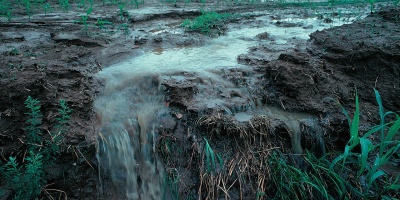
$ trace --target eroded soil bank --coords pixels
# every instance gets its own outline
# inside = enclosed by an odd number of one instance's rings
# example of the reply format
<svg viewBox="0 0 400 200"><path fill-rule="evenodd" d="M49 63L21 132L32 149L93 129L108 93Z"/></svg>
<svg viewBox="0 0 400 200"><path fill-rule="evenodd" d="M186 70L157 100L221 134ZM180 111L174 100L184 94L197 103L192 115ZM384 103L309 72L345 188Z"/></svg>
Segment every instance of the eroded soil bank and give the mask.
<svg viewBox="0 0 400 200"><path fill-rule="evenodd" d="M376 12L366 18L353 23L312 33L309 40L304 44L300 43L294 48L282 53L270 46L262 44L250 49L249 53L238 56L238 62L253 66L254 71L248 71L242 68L232 69L224 72L224 78L240 88L247 87L250 94L235 90L224 90L221 86L209 89L220 91L213 99L220 97L227 102L221 106L204 105L198 98L198 92L206 96L213 94L205 92L201 85L207 80L191 79L166 82L166 95L177 110L175 113L185 113L177 123L177 127L173 134L163 134L160 153L170 169L178 170L169 173L180 175L179 194L191 193L195 198L199 194L214 199L219 197L245 199L254 199L258 191L264 191L268 198L274 198L276 189L267 183L272 181L268 175L274 169L268 167L268 156L271 149L278 148L287 153L301 153L307 150L318 156L337 150L341 151L349 138L348 122L337 102L344 106L350 112L351 118L355 108L356 92L360 98L361 133L379 120L378 109L373 88L377 89L382 96L385 109L398 112L400 108L397 100L400 95L400 74L399 62L400 56L398 10ZM198 176L206 173L197 167L204 165L203 148L204 144L199 137L211 138L209 143L224 157L226 172L214 177ZM400 165L397 158L385 172L396 177L399 170L390 171ZM299 144L293 141L296 126L300 127L301 136ZM252 86L253 73L260 75ZM253 112L258 109L267 109L267 112ZM270 57L279 52L278 60ZM295 163L301 166L301 162L293 158ZM274 110L271 105L283 110ZM182 160L181 155L190 155ZM247 102L255 102L248 106ZM239 101L247 98L251 100ZM374 135L375 141L379 137Z"/></svg>
<svg viewBox="0 0 400 200"><path fill-rule="evenodd" d="M199 76L195 73L172 72L161 78L152 76L154 86L162 86L164 94L164 105L169 113L157 118L161 126L157 127L158 138L156 144L157 152L165 167L167 195L177 195L181 198L203 199L208 198L255 199L258 192L263 191L268 198L273 197L275 188L268 186L268 157L270 149L281 149L283 153L297 152L299 143L293 143L293 127L299 126L301 131L300 150L309 150L320 156L332 150L341 150L348 139L348 124L339 107L329 97L337 100L350 110L354 109L356 90L361 100L361 119L365 128L376 123L378 110L374 95L373 87L380 91L385 109L399 112L400 82L400 42L399 9L380 11L354 23L314 32L308 41L293 39L293 47L289 49L272 48L261 41L269 41L268 32L254 37L261 44L250 49L247 54L238 55L238 62L250 68L231 67L222 73L216 69L215 74L221 75L223 81L219 82ZM131 18L122 18L114 8L100 7L89 20L94 24L98 16L114 23L105 30L91 26L88 36L81 25L73 23L82 11L78 9L68 14L40 15L32 17L31 22L20 23L28 19L21 17L13 23L0 23L1 36L0 85L0 139L1 159L4 164L10 155L22 159L26 151L24 128L26 119L24 101L29 95L41 101L43 117L42 131L51 130L55 120L58 100L65 99L73 111L62 154L46 177L49 185L44 189L55 189L64 191L70 199L125 199L125 189L113 184L106 175L102 181L98 177L99 167L96 157L99 117L93 110L93 103L104 90L103 83L96 79L95 74L110 65L151 52L163 53L164 49L189 46L200 46L206 44L210 37L198 33L186 32L179 26L183 19L200 14L197 9L167 8L146 9L130 13ZM205 176L204 137L209 143L225 162L218 176ZM233 23L229 28L248 27L257 24L256 17L263 14L255 12L247 17ZM308 16L306 9L278 9L284 15ZM301 24L288 23L281 26L305 26ZM239 8L232 7L225 10L238 12ZM49 194L56 196L58 191L48 190ZM275 15L270 19L279 20L279 15ZM242 11L254 9L251 5ZM125 24L122 28L116 24ZM274 10L265 13L278 12Z"/></svg>

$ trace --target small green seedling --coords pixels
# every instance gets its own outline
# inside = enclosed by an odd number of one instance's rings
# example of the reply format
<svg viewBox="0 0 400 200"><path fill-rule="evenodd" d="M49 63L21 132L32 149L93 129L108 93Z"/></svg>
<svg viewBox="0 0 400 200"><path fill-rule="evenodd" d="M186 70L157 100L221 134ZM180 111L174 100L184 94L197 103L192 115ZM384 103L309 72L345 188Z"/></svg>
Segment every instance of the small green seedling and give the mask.
<svg viewBox="0 0 400 200"><path fill-rule="evenodd" d="M372 15L373 12L374 4L376 0L367 0L367 1L370 5L370 12Z"/></svg>
<svg viewBox="0 0 400 200"><path fill-rule="evenodd" d="M98 18L96 24L97 27L98 25L99 29L103 30L107 30L107 26L109 26L113 25L113 23L109 21L101 19L102 18Z"/></svg>
<svg viewBox="0 0 400 200"><path fill-rule="evenodd" d="M87 21L93 9L92 7L91 7L87 9L86 14L86 15L81 16L81 22L83 23L84 27L84 31L86 35L88 35L88 31L89 23L88 25Z"/></svg>
<svg viewBox="0 0 400 200"><path fill-rule="evenodd" d="M124 14L126 11L124 9L126 4L124 3L119 3L118 5L120 17L120 18L122 22L124 18Z"/></svg>
<svg viewBox="0 0 400 200"><path fill-rule="evenodd" d="M59 0L59 3L64 12L68 12L68 11L70 7L69 0Z"/></svg>
<svg viewBox="0 0 400 200"><path fill-rule="evenodd" d="M46 2L48 3L43 4L43 9L46 16L49 11L50 11L51 7L50 3Z"/></svg>

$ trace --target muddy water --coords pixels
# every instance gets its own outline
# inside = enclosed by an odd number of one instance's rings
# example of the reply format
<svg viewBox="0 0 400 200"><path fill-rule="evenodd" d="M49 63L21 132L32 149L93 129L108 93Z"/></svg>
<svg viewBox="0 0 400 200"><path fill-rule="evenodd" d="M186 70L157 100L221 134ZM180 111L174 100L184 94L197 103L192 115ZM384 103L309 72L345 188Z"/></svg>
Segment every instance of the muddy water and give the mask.
<svg viewBox="0 0 400 200"><path fill-rule="evenodd" d="M296 19L292 18L276 20L272 20L267 16L255 18L263 25L255 25L248 28L231 30L226 35L211 39L203 47L190 47L153 50L142 55L111 66L98 73L97 77L105 83L104 93L95 101L95 108L101 124L98 138L98 158L100 170L100 178L109 176L116 187L125 191L122 198L133 199L162 199L164 194L163 187L164 170L162 164L156 155L155 144L160 119L168 114L161 84L167 81L182 82L188 80L188 75L200 80L197 85L198 91L193 98L198 110L217 108L224 108L226 114L235 116L237 120L242 122L250 120L255 114L268 116L281 119L293 133L292 140L292 145L300 145L299 134L300 130L298 120L311 116L303 113L289 113L284 110L261 105L253 100L251 92L252 85L256 84L255 79L256 75L249 66L237 64L237 55L244 53L251 47L261 43L269 44L271 48L286 49L292 48L301 40L307 40L310 33L334 25L341 25L344 21L325 24L316 18L304 19ZM230 70L244 71L249 80L248 85L239 87L224 77L225 73ZM268 32L268 39L262 41L256 38L257 34ZM221 93L234 94L236 97L226 98L221 97ZM282 26L277 26L283 22L296 25Z"/></svg>

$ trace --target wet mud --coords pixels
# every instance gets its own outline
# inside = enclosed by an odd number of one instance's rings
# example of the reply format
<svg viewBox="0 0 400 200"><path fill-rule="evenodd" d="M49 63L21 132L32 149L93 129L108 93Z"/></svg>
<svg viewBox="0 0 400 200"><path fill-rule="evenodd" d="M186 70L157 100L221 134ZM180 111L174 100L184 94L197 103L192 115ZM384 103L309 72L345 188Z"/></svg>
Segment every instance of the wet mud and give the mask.
<svg viewBox="0 0 400 200"><path fill-rule="evenodd" d="M236 55L237 63L231 66L219 66L205 72L185 70L161 70L156 74L147 74L141 83L152 82L144 87L150 94L155 87L158 95L156 109L139 112L149 100L136 93L130 94L132 102L138 100L144 104L131 105L138 111L126 114L134 120L128 131L133 142L144 139L143 133L151 129L153 134L152 147L142 147L160 160L154 161L164 172L151 175L160 179L161 175L165 177L158 185L166 184L156 196L204 199L254 199L258 191L273 195L275 189L268 186L268 156L271 149L279 149L286 154L296 154L288 157L295 165L307 169L299 155L309 150L319 157L329 151L342 149L349 138L347 120L334 99L350 110L354 110L356 92L360 97L362 128L366 129L378 121L378 107L376 103L373 88L380 92L385 109L396 112L400 111L400 67L400 13L398 8L376 12L353 23L313 32L308 40L301 38L288 38L285 47L280 46L281 39L267 31L250 37L244 37L242 41L252 41L256 44L245 53ZM46 189L56 189L64 191L70 199L126 199L124 178L117 177L118 185L112 180L119 172L109 172L113 167L123 171L119 161L107 163L98 159L99 154L117 157L111 150L98 151L102 141L98 134L112 133L113 127L104 125L116 120L123 127L127 127L124 116L116 113L99 112L96 106L104 93L121 88L128 91L141 85L123 82L110 88L106 80L97 74L108 67L150 53L163 54L169 49L191 47L200 47L208 44L210 36L192 32L185 32L179 25L183 19L200 14L198 9L171 8L165 9L148 9L132 11L130 19L122 19L116 11L104 8L89 19L93 24L99 15L113 23L106 30L93 26L89 27L89 35L82 30L83 25L71 23L77 18L74 12L62 19L56 15L40 16L32 19L31 23L18 23L27 19L22 17L13 23L0 23L1 56L0 67L0 136L1 161L5 162L9 156L23 157L26 148L23 128L26 120L24 101L29 95L41 101L43 120L42 131L51 130L55 121L58 99L65 99L73 111L60 158L53 167L52 172L46 175L51 185ZM223 166L216 167L214 175L208 176L204 155L206 141L224 161ZM249 16L227 26L227 30L237 30L241 27L263 27L263 22L257 19L264 14L250 12ZM296 27L306 30L312 28L305 24L280 20L283 16L273 15L274 25L281 27ZM299 9L298 13L282 9L283 15L307 17L307 12ZM149 178L144 175L135 175L130 184L136 185ZM133 171L137 170L146 173L146 169L132 166ZM240 8L230 8L224 10L239 12ZM116 24L126 24L125 32ZM242 9L245 13L254 7Z"/></svg>

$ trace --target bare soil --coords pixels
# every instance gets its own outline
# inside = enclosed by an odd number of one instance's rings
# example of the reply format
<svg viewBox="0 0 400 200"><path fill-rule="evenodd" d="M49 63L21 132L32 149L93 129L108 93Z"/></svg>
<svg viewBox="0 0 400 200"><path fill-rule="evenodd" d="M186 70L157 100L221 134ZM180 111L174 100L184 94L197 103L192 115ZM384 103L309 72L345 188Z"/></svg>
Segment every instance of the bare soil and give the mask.
<svg viewBox="0 0 400 200"><path fill-rule="evenodd" d="M93 77L99 70L130 57L140 55L147 51L160 51L167 48L189 45L203 45L209 36L196 33L169 34L153 35L161 26L179 29L180 22L187 17L201 14L197 9L174 8L167 5L159 13L139 14L122 20L115 7L100 7L89 20L91 24L86 35L83 24L73 23L83 11L78 9L73 12L33 16L30 21L21 15L13 22L0 22L0 89L0 139L1 161L5 162L9 156L24 157L26 150L24 131L26 116L24 102L28 95L40 100L43 116L43 133L51 129L55 121L59 99L65 99L73 111L62 154L47 176L48 182L47 191L54 196L58 193L55 189L66 192L68 199L110 199L114 197L99 197L100 184L96 154L97 120L92 105L97 96L102 90L102 85ZM317 116L314 121L301 121L301 126L309 131L302 140L305 149L318 153L322 151L314 146L318 138L313 132L321 132L327 151L342 149L348 138L347 121L336 103L327 97L336 99L349 110L354 110L356 91L360 98L362 124L365 129L378 121L378 107L375 99L373 87L380 91L385 109L400 112L400 22L400 12L397 8L373 13L366 18L351 24L315 32L306 43L284 53L279 52L279 59L271 59L269 48L261 45L238 57L238 61L252 66L258 74L256 96L261 103L276 106L289 111L306 112ZM289 151L291 145L289 132L282 121L278 119L253 118L249 123L241 123L222 110L200 107L192 101L201 80L192 78L188 73L184 82L164 82L166 104L170 108L172 117L164 118L165 128L160 131L157 147L169 174L174 173L171 169L176 169L180 173L179 194L202 199L208 196L214 199L227 195L221 190L211 193L212 180L199 176L201 170L198 166L203 164L202 153L205 133L212 138L211 145L216 148L216 152L226 152L227 167L232 170L233 176L220 177L232 185L228 193L231 198L253 199L258 190L261 178L267 169L256 167L264 162L263 156L267 157L267 151L251 155L250 150L261 150L280 147ZM239 84L238 80L246 80L247 72L238 70L226 73L226 79ZM113 23L105 29L94 26L98 15ZM241 94L233 93L224 96L233 99ZM273 188L265 187L266 194L273 193ZM262 143L269 138L274 138L272 143ZM121 24L126 24L126 31L121 30ZM246 177L240 183L236 177ZM267 39L267 34L258 36ZM230 11L238 11L234 6Z"/></svg>

